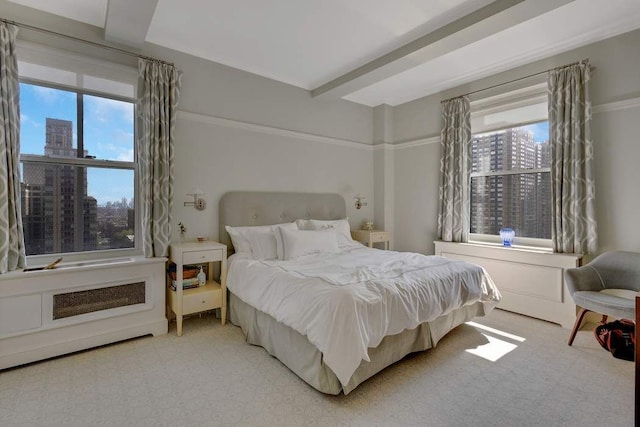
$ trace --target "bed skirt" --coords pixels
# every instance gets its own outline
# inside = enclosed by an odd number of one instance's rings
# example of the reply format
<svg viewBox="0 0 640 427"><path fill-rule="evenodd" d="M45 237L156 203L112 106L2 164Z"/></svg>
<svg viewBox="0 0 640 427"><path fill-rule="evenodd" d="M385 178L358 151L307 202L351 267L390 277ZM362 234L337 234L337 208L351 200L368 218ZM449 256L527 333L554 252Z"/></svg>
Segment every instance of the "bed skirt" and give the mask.
<svg viewBox="0 0 640 427"><path fill-rule="evenodd" d="M407 330L395 335L386 336L378 347L368 349L370 362L362 361L344 388L331 369L323 363L322 353L301 334L264 313L245 303L230 292L230 319L233 324L240 326L249 344L261 346L271 355L278 359L293 372L310 385L321 392L336 395L341 393L348 394L367 379L411 353L435 347L439 340L455 327L477 316L483 316L485 312L482 302L463 307L430 322L424 323L411 330Z"/></svg>

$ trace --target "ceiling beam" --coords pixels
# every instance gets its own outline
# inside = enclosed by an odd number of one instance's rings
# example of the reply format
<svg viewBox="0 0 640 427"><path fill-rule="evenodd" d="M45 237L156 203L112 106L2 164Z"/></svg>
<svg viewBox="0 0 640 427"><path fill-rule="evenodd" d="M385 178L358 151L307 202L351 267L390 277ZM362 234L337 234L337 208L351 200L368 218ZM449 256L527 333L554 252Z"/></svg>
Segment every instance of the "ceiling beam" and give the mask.
<svg viewBox="0 0 640 427"><path fill-rule="evenodd" d="M127 45L139 49L143 47L158 1L159 0L109 0L107 8L105 27L105 40L112 42Z"/></svg>
<svg viewBox="0 0 640 427"><path fill-rule="evenodd" d="M475 11L382 56L371 61L312 90L310 94L314 97L323 96L342 97L395 75L466 46L478 40L488 37L514 25L521 23L569 3L575 0L497 0Z"/></svg>

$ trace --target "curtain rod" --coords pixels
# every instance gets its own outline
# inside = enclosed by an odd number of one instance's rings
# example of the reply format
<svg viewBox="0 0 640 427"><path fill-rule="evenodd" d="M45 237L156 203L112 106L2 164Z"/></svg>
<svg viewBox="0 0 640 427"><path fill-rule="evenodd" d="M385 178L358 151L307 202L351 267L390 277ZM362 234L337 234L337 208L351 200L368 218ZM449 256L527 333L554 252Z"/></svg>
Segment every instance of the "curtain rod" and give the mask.
<svg viewBox="0 0 640 427"><path fill-rule="evenodd" d="M127 55L163 64L174 66L174 64L163 60L143 55L124 49L84 39L35 26L1 18L0 17L0 22L6 23L27 29L68 39L117 52Z"/></svg>
<svg viewBox="0 0 640 427"><path fill-rule="evenodd" d="M579 64L584 62L588 62L588 59L583 59L583 60L575 62L552 68L525 76L518 78L505 82L497 84L484 88L469 92L465 94L460 95L439 101L442 103L464 96L467 96L481 92L523 80L556 70L568 67ZM596 67L590 66L590 70L595 70Z"/></svg>

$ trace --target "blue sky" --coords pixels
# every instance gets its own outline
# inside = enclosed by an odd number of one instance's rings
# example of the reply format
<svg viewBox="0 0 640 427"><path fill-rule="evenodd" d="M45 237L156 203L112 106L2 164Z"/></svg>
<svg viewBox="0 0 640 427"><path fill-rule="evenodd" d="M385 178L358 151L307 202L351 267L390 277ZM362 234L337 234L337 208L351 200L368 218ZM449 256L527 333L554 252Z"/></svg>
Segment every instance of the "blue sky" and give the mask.
<svg viewBox="0 0 640 427"><path fill-rule="evenodd" d="M99 159L126 161L134 161L134 143L133 104L94 96L84 95L84 147L88 154ZM20 83L21 112L21 154L44 154L46 117L73 121L73 147L77 149L77 132L76 93ZM88 194L98 199L98 204L102 205L108 201L118 201L125 197L129 200L133 198L134 184L132 171L121 171L112 169L88 168Z"/></svg>
<svg viewBox="0 0 640 427"><path fill-rule="evenodd" d="M548 141L549 138L548 121L544 121L546 122L542 122L524 126L521 127L534 133L534 142L543 142Z"/></svg>

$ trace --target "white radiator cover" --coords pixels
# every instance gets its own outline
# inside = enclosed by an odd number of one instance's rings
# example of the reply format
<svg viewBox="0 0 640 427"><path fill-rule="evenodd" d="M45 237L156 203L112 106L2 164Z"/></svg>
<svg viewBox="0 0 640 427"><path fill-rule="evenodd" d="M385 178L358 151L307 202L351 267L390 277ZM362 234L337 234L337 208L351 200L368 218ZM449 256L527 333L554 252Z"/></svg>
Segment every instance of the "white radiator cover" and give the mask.
<svg viewBox="0 0 640 427"><path fill-rule="evenodd" d="M0 275L0 369L6 368L138 336L166 334L168 329L165 307L165 268L166 258L129 257L120 259L62 265L54 270L25 272L18 271ZM72 314L54 315L54 302L67 295L72 299L64 308ZM115 294L107 304L89 297L95 293L107 297L112 288ZM132 297L116 292L117 288L125 288L131 285L135 287ZM75 310L73 298L86 297L83 306Z"/></svg>
<svg viewBox="0 0 640 427"><path fill-rule="evenodd" d="M435 241L435 253L449 258L463 260L480 265L488 272L504 297L497 307L502 309L557 323L568 329L572 327L576 317L576 307L564 284L564 269L580 266L581 254L555 254L550 252L482 244L445 242Z"/></svg>

